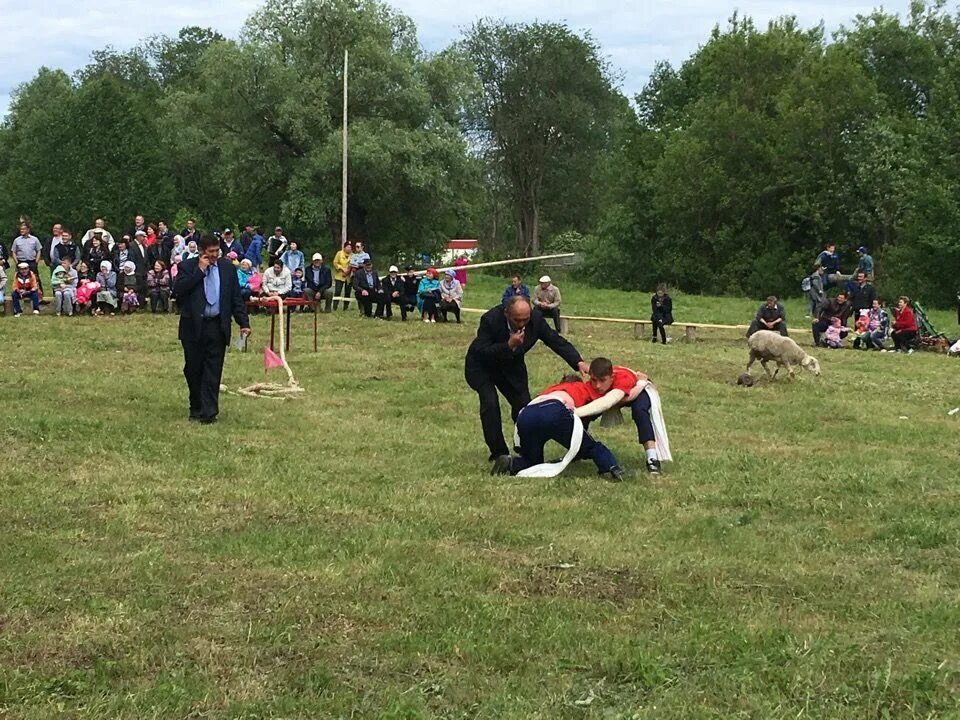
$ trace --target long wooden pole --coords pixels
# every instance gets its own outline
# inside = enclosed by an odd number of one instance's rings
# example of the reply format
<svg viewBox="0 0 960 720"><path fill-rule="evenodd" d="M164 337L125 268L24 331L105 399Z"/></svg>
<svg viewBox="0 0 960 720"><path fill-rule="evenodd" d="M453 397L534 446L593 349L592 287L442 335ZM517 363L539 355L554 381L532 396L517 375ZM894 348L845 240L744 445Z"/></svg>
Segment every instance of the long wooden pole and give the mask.
<svg viewBox="0 0 960 720"><path fill-rule="evenodd" d="M493 261L464 266L454 266L437 268L438 273L449 269L456 270L474 270L484 268L544 260L574 257L575 253L558 254L519 258L497 261ZM418 271L418 274L423 274L424 271Z"/></svg>
<svg viewBox="0 0 960 720"><path fill-rule="evenodd" d="M341 250L346 243L348 237L347 222L347 197L348 175L348 77L349 57L348 50L344 51L343 88L343 112L342 143L342 197L341 220Z"/></svg>

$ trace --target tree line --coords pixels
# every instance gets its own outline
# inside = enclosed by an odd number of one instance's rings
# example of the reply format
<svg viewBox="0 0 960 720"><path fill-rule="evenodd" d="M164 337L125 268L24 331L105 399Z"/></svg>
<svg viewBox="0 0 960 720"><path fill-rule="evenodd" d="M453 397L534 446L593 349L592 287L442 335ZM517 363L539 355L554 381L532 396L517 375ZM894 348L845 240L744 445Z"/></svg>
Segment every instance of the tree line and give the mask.
<svg viewBox="0 0 960 720"><path fill-rule="evenodd" d="M11 236L21 214L41 229L57 222L85 230L96 215L121 228L137 213L179 225L190 215L203 227L279 224L309 247L330 248L340 236L340 172L343 51L351 55L349 231L382 254L432 252L451 236L479 237L486 254L499 257L560 249L581 249L587 257L581 272L598 284L648 289L662 280L689 292L794 295L825 242L836 242L847 267L854 267L856 247L866 245L875 259L882 294L909 294L939 305L953 302L960 251L960 54L960 19L943 2L915 3L906 19L879 10L853 19L831 35L785 16L762 28L735 14L678 67L659 63L641 94L628 100L618 88L619 75L594 39L561 23L510 24L496 20L480 20L440 53L425 53L411 20L379 0L269 0L248 19L239 39L227 39L212 29L186 27L175 37L149 37L129 51L100 48L74 76L46 67L16 90L0 132L0 215Z"/></svg>

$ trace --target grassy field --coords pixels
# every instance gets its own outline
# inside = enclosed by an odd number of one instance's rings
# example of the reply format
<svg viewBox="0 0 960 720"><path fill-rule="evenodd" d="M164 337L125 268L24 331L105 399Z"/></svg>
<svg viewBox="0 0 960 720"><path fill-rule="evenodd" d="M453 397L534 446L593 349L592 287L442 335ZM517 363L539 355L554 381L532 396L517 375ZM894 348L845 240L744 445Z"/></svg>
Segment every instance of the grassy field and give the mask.
<svg viewBox="0 0 960 720"><path fill-rule="evenodd" d="M958 471L957 361L941 356L818 351L824 375L742 388L732 384L747 359L740 333L705 332L696 344L653 345L633 339L629 326L577 323L570 337L586 357L602 354L650 374L661 388L676 461L653 482L641 471L622 484L605 483L583 462L553 481L488 477L474 394L462 382L462 358L475 329L476 315L461 326L363 322L352 312L320 317L320 352L307 352L309 319L300 315L290 363L307 393L295 403L224 397L220 424L208 427L188 425L175 318L0 318L0 362L5 378L3 491L0 504L0 718L52 718L960 718L960 497ZM568 283L563 288L569 313L647 317L649 295L588 291ZM683 321L746 322L759 302L678 296L674 314ZM630 424L597 432L629 469L640 469L643 457ZM233 389L262 379L261 355L229 353L224 382ZM564 367L541 347L528 356L533 392L556 380ZM468 306L494 303L503 283L477 277L468 287ZM267 320L257 316L252 343L262 348ZM950 333L956 332L955 316L934 317ZM802 304L792 303L794 325L802 325Z"/></svg>

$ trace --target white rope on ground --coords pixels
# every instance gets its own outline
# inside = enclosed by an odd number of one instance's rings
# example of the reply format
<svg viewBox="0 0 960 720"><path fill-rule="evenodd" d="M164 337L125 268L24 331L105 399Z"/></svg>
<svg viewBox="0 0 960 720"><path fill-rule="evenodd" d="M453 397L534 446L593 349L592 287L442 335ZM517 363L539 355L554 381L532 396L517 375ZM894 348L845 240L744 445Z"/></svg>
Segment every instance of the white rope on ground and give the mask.
<svg viewBox="0 0 960 720"><path fill-rule="evenodd" d="M284 317L285 309L283 299L277 297L277 319L279 326L279 355L288 376L288 383L284 385L264 382L255 384L238 390L238 394L243 396L279 400L284 400L294 395L305 391L297 382L285 358L285 346L286 342Z"/></svg>

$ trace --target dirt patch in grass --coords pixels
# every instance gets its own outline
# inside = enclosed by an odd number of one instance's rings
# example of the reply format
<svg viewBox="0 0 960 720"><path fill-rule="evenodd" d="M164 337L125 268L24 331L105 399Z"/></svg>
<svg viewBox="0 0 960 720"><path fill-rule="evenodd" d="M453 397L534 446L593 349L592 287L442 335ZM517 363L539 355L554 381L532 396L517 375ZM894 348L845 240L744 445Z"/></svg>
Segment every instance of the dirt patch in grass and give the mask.
<svg viewBox="0 0 960 720"><path fill-rule="evenodd" d="M655 583L650 578L642 578L633 571L623 568L589 567L558 565L536 565L523 570L518 578L503 580L497 590L507 594L533 598L544 597L569 598L596 601L610 602L617 606L624 606L637 599L658 594Z"/></svg>

